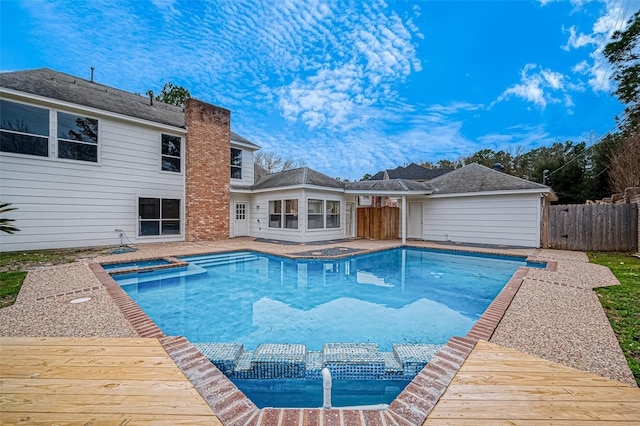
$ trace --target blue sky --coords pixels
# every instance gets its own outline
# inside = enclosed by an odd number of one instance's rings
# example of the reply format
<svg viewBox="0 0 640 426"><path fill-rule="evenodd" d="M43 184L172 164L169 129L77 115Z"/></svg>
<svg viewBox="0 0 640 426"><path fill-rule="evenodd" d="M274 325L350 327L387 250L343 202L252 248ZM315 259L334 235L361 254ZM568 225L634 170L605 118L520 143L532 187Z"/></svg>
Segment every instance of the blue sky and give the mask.
<svg viewBox="0 0 640 426"><path fill-rule="evenodd" d="M460 158L484 148L517 152L568 140L592 143L612 129L624 107L612 96L611 71L601 52L614 30L624 28L629 17L640 8L640 0L438 1L400 1L226 0L206 2L172 0L130 1L1 0L0 71L11 71L46 67L88 79L93 65L97 82L132 92L160 91L166 81L188 88L194 97L232 110L232 130L282 157L302 160L308 166L334 177L359 179L365 174L409 163Z"/></svg>

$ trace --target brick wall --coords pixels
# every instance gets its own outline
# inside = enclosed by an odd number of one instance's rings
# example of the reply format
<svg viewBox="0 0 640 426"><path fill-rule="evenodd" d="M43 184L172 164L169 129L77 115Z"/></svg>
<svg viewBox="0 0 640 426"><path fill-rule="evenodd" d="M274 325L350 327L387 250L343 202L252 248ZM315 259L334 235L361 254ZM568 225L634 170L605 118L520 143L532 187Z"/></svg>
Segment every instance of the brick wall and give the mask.
<svg viewBox="0 0 640 426"><path fill-rule="evenodd" d="M230 169L230 111L192 98L188 100L185 106L185 121L187 128L185 161L186 165L186 194L185 207L186 213L185 224L187 241L200 241L224 239L229 237Z"/></svg>

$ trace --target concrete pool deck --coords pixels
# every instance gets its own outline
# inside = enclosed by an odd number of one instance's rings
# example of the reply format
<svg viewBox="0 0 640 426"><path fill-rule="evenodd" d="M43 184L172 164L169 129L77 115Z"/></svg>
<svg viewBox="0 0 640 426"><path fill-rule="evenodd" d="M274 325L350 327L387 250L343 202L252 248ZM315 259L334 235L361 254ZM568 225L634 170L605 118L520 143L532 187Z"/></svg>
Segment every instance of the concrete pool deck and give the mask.
<svg viewBox="0 0 640 426"><path fill-rule="evenodd" d="M467 247L410 240L409 246L499 254L526 256L531 260L549 261L553 267L545 269L521 269L517 274L518 286L503 304L504 314L490 314L487 320L492 326L485 330L483 324L476 328L479 336L499 345L635 386L633 377L593 288L618 284L617 280L606 267L589 264L585 253L552 250ZM0 310L0 336L93 337L139 337L141 328L147 332L146 337L158 336L166 350L183 370L202 364L185 339L161 336L136 310L136 306L117 293L117 289L99 278L101 268L96 268L91 262L116 262L247 249L295 257L298 253L319 252L340 247L365 251L379 250L401 246L399 241L352 240L323 245L286 245L268 242L257 242L248 237L207 243L172 243L139 245L136 252L105 256L65 265L39 269L29 272L15 305ZM227 389L226 400L215 400L215 395L204 396L224 423L238 424L251 419L263 421L265 416L276 415L267 410L242 417L241 410L252 413L252 403L232 389ZM428 399L434 395L422 392L418 379L406 393L410 396L393 402L390 422L413 424L426 415L419 399ZM452 376L465 358L461 353L469 353L473 347L473 337L456 341L441 357L440 368L445 367L445 375ZM201 377L190 377L196 387L208 378L220 379L206 367ZM83 297L90 297L90 301L74 304L68 302ZM226 404L238 412L234 415L221 404Z"/></svg>

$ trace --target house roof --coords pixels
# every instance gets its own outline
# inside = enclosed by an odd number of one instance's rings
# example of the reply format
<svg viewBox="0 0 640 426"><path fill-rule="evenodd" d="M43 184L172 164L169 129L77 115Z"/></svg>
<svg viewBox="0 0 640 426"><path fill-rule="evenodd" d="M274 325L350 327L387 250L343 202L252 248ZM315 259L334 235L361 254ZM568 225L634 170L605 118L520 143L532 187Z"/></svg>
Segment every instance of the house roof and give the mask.
<svg viewBox="0 0 640 426"><path fill-rule="evenodd" d="M148 97L135 94L46 68L30 70L0 73L0 87L39 96L76 104L171 126L185 128L185 120L183 108L155 100L152 106ZM231 131L231 139L237 141L255 145L235 133Z"/></svg>
<svg viewBox="0 0 640 426"><path fill-rule="evenodd" d="M451 171L453 169L429 169L414 163L410 163L407 167L399 166L394 169L386 169L388 170L378 172L368 180L383 180L385 177L385 172L389 179L399 179L419 181L428 181Z"/></svg>
<svg viewBox="0 0 640 426"><path fill-rule="evenodd" d="M349 192L357 192L361 191L368 192L387 192L391 193L410 192L417 191L426 194L433 192L433 188L428 183L402 179L391 179L387 180L371 180L351 182L345 182L345 189Z"/></svg>
<svg viewBox="0 0 640 426"><path fill-rule="evenodd" d="M514 190L533 190L537 189L546 192L550 192L550 187L513 176L497 171L477 163L473 163L465 166L433 179L429 183L434 189L434 195L441 194L446 194L465 193L499 191Z"/></svg>
<svg viewBox="0 0 640 426"><path fill-rule="evenodd" d="M333 188L344 189L345 185L343 182L316 171L307 167L303 167L270 174L260 177L253 187L253 189L267 189L304 185L319 186Z"/></svg>

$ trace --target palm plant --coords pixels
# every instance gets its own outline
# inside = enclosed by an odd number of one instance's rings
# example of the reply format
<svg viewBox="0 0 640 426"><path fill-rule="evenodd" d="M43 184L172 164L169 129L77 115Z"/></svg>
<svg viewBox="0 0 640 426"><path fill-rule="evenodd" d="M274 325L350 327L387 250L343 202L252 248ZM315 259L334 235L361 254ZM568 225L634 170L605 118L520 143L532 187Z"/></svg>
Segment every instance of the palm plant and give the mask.
<svg viewBox="0 0 640 426"><path fill-rule="evenodd" d="M3 217L0 220L0 231L11 234L20 230L16 226L10 223L15 221L15 219L11 219ZM4 214L10 211L15 210L18 208L10 207L11 203L0 203L0 214Z"/></svg>

